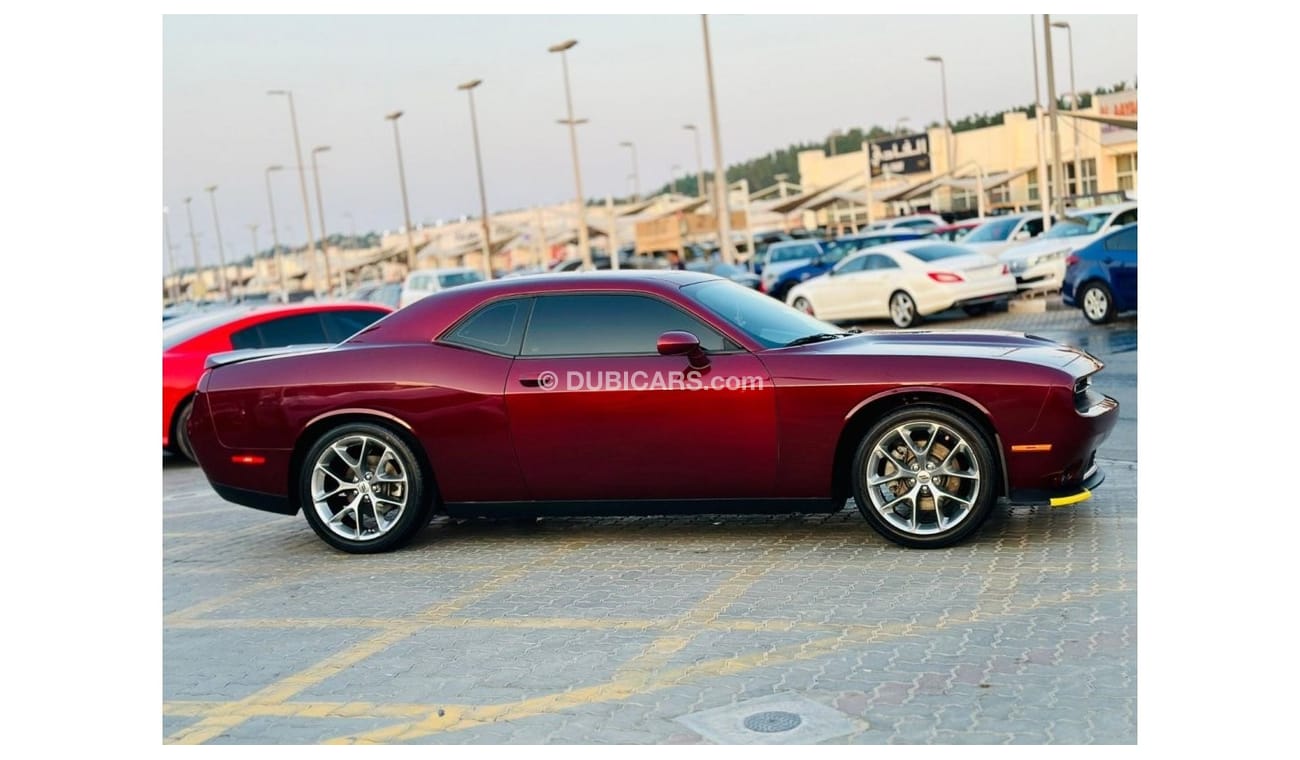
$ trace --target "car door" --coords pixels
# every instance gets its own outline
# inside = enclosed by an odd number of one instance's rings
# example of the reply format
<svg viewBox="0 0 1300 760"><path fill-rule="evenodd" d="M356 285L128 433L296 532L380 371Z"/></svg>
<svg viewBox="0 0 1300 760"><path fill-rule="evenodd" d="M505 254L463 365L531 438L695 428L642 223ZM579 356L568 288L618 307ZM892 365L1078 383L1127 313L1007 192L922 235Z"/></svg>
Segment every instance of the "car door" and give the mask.
<svg viewBox="0 0 1300 760"><path fill-rule="evenodd" d="M814 307L818 316L825 319L834 319L849 318L856 315L861 279L865 273L866 255L850 255L823 278L817 281L813 295Z"/></svg>
<svg viewBox="0 0 1300 760"><path fill-rule="evenodd" d="M562 501L763 497L772 493L777 453L774 390L761 361L682 308L650 295L625 293L558 293L537 296L520 354L512 366L505 386L509 421L521 468L533 499ZM686 356L658 354L658 336L677 329L698 336L708 364L696 371Z"/></svg>
<svg viewBox="0 0 1300 760"><path fill-rule="evenodd" d="M1117 309L1123 311L1137 309L1137 225L1131 225L1107 237L1103 243L1104 253L1102 261L1111 283Z"/></svg>
<svg viewBox="0 0 1300 760"><path fill-rule="evenodd" d="M862 318L875 318L889 315L889 298L898 284L902 271L899 265L889 256L879 253L871 253L864 257L864 273L859 282L858 301L855 310Z"/></svg>

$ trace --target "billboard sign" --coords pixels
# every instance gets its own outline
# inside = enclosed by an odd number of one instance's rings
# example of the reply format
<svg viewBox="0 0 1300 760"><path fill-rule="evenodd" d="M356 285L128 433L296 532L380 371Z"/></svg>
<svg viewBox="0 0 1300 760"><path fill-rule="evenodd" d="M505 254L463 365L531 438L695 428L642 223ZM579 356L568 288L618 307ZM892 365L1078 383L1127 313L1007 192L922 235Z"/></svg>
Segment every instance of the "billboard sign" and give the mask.
<svg viewBox="0 0 1300 760"><path fill-rule="evenodd" d="M932 167L929 152L929 139L927 134L921 133L877 141L869 143L872 176L910 174L931 172Z"/></svg>

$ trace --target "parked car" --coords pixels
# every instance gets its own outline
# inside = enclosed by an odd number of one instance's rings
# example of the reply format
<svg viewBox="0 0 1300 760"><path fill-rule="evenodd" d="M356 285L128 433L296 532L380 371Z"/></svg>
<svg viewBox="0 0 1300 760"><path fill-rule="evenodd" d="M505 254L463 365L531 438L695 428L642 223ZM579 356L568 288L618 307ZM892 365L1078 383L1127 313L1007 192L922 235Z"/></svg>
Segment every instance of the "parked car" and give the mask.
<svg viewBox="0 0 1300 760"><path fill-rule="evenodd" d="M786 271L808 264L822 255L826 251L822 243L811 239L779 242L769 246L761 262L760 287L761 292L769 292L780 275Z"/></svg>
<svg viewBox="0 0 1300 760"><path fill-rule="evenodd" d="M1067 211L1064 218L1054 222L1050 230L1037 239L1008 248L999 255L999 259L1008 265L1016 278L1020 292L1037 293L1054 292L1062 288L1067 258L1072 252L1086 246L1112 229L1136 222L1138 214L1136 202Z"/></svg>
<svg viewBox="0 0 1300 760"><path fill-rule="evenodd" d="M452 268L426 269L410 272L402 286L398 307L405 307L433 293L453 287L483 281L483 275L479 269L465 267L456 267Z"/></svg>
<svg viewBox="0 0 1300 760"><path fill-rule="evenodd" d="M1092 389L1091 378L1103 365L1082 350L1015 333L848 333L725 279L691 271L503 279L439 292L394 314L335 347L250 360L214 355L195 403L188 432L205 475L221 498L287 516L301 511L321 540L342 551L371 554L404 545L438 513L453 516L793 512L834 513L852 497L869 525L893 542L922 549L952 545L973 534L1002 495L1014 502L1063 505L1085 500L1104 477L1094 455L1116 423L1118 403Z"/></svg>
<svg viewBox="0 0 1300 760"><path fill-rule="evenodd" d="M876 221L866 229L871 230L891 229L899 227L904 227L928 232L934 228L948 224L941 216L934 214L919 214Z"/></svg>
<svg viewBox="0 0 1300 760"><path fill-rule="evenodd" d="M1138 225L1134 223L1115 230L1071 254L1066 261L1067 267L1062 290L1062 300L1065 305L1079 307L1090 322L1100 324L1111 322L1121 312L1136 311L1138 302L1137 269Z"/></svg>
<svg viewBox="0 0 1300 760"><path fill-rule="evenodd" d="M1007 301L1016 291L1016 283L1005 265L990 257L959 245L927 240L880 245L846 258L825 275L811 279L792 288L786 299L797 310L827 320L854 320L889 317L896 327L905 328L919 324L923 317L959 306L972 314L983 313L996 304Z"/></svg>
<svg viewBox="0 0 1300 760"><path fill-rule="evenodd" d="M859 233L841 237L824 244L825 252L807 264L784 271L776 278L767 293L780 301L785 301L790 289L799 283L828 272L846 256L853 253L870 247L887 243L921 239L925 237L923 233L904 228L893 230L884 230Z"/></svg>
<svg viewBox="0 0 1300 760"><path fill-rule="evenodd" d="M703 272L725 278L749 288L758 289L760 284L760 277L740 266L719 261L687 263L686 268L691 271Z"/></svg>
<svg viewBox="0 0 1300 760"><path fill-rule="evenodd" d="M989 255L997 256L1007 249L1019 243L1030 240L1042 234L1044 227L1042 212L1027 212L1018 214L1010 214L987 219L962 240L962 244Z"/></svg>
<svg viewBox="0 0 1300 760"><path fill-rule="evenodd" d="M390 308L372 304L344 303L315 303L311 304L259 307L232 307L213 311L163 326L163 395L162 424L163 447L191 459L195 458L186 433L186 422L192 411L194 394L206 361L211 354L236 350L255 350L301 344L332 344L340 342L391 312Z"/></svg>
<svg viewBox="0 0 1300 760"><path fill-rule="evenodd" d="M940 225L929 230L928 237L949 242L963 242L971 231L983 223L984 219L969 219L951 224Z"/></svg>

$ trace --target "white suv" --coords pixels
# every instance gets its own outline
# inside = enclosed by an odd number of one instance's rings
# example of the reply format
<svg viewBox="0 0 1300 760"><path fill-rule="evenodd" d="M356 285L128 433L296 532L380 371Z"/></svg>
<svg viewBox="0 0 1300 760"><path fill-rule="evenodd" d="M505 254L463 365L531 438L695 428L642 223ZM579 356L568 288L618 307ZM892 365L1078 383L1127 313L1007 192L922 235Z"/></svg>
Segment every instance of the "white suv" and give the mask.
<svg viewBox="0 0 1300 760"><path fill-rule="evenodd" d="M410 273L403 284L399 301L399 308L404 307L424 297L448 288L483 281L482 274L476 269L463 267L418 270Z"/></svg>

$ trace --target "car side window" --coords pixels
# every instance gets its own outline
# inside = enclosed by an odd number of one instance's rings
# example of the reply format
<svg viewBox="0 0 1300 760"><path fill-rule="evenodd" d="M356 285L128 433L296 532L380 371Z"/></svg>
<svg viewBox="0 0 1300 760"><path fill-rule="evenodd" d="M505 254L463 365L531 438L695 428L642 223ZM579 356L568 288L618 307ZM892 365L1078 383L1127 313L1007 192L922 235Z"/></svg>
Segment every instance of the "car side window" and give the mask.
<svg viewBox="0 0 1300 760"><path fill-rule="evenodd" d="M1024 229L1028 231L1031 237L1036 237L1043 232L1044 224L1044 220L1041 217L1029 220L1024 224Z"/></svg>
<svg viewBox="0 0 1300 760"><path fill-rule="evenodd" d="M236 332L231 335L232 347L236 349L279 347L293 345L327 343L331 341L327 338L320 314L315 313L288 316L269 320Z"/></svg>
<svg viewBox="0 0 1300 760"><path fill-rule="evenodd" d="M836 274L841 275L864 271L866 267L869 256L860 256L845 262L846 263L836 269Z"/></svg>
<svg viewBox="0 0 1300 760"><path fill-rule="evenodd" d="M345 340L384 316L382 312L371 309L356 309L325 312L321 312L321 317L324 322L326 334L329 342L339 343Z"/></svg>
<svg viewBox="0 0 1300 760"><path fill-rule="evenodd" d="M888 257L880 254L872 254L867 257L866 268L870 271L877 271L900 268L898 264Z"/></svg>
<svg viewBox="0 0 1300 760"><path fill-rule="evenodd" d="M532 304L532 298L516 298L493 303L483 306L456 325L442 338L443 342L494 353L512 356L519 354L529 310Z"/></svg>
<svg viewBox="0 0 1300 760"><path fill-rule="evenodd" d="M523 341L522 356L657 355L657 340L663 332L677 330L690 332L698 337L702 348L709 351L721 351L730 348L722 335L681 309L647 296L614 294L566 295L541 296L536 299Z"/></svg>
<svg viewBox="0 0 1300 760"><path fill-rule="evenodd" d="M1112 226L1117 227L1127 225L1135 222L1138 220L1137 213L1137 209L1133 208L1122 213L1117 216Z"/></svg>
<svg viewBox="0 0 1300 760"><path fill-rule="evenodd" d="M1136 250L1137 246L1137 230L1134 226L1120 230L1106 239L1104 245L1107 250Z"/></svg>

